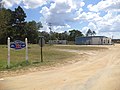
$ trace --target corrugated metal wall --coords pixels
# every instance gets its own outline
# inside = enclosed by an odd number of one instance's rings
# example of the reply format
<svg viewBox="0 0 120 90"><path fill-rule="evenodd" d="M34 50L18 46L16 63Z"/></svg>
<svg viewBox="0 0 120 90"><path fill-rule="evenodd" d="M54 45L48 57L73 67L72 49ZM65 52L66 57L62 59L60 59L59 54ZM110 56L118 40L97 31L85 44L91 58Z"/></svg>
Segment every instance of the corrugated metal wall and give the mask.
<svg viewBox="0 0 120 90"><path fill-rule="evenodd" d="M92 36L90 37L79 37L75 38L75 44L78 45L111 45L112 43L111 39L104 36Z"/></svg>

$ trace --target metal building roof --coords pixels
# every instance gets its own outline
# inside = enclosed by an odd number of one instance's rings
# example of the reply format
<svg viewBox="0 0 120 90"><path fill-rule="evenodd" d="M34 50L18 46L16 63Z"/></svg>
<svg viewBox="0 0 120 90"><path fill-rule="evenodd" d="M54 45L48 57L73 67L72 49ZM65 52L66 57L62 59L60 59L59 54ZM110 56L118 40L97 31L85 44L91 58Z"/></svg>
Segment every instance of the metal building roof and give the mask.
<svg viewBox="0 0 120 90"><path fill-rule="evenodd" d="M84 37L75 37L78 38L85 38L89 39L94 38L109 38L105 36L86 36Z"/></svg>

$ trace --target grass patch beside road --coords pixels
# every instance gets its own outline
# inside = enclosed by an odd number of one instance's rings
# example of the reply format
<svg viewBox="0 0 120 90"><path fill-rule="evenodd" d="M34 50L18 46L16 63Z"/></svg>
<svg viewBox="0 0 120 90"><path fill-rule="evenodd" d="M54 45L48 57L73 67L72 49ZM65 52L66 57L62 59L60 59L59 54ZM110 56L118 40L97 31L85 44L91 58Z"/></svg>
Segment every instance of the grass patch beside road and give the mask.
<svg viewBox="0 0 120 90"><path fill-rule="evenodd" d="M66 52L58 50L58 49L62 49L77 50L95 50L108 49L105 47L99 47L87 46L71 45L55 45L51 46L47 45L43 47L43 63L39 62L41 61L40 58L40 46L35 44L36 45L29 45L29 50L28 48L29 56L29 63L26 63L25 58L25 49L19 50L17 50L11 49L11 66L10 70L19 69L24 68L22 67L26 67L30 68L28 67L44 66L52 66L58 63L64 63L68 61L65 61L70 59L67 59L73 57L77 54L76 53L68 52ZM5 45L0 45L0 71L4 70L8 70L6 69L7 63L7 46Z"/></svg>
<svg viewBox="0 0 120 90"><path fill-rule="evenodd" d="M109 49L107 47L101 46L97 45L99 46L95 45L89 45L91 46L87 45L56 45L55 48L63 49L76 50L98 50Z"/></svg>
<svg viewBox="0 0 120 90"><path fill-rule="evenodd" d="M40 58L40 46L38 45L29 45L29 63L26 63L25 58L25 49L19 50L17 50L11 49L10 54L11 52L11 68L9 69L14 69L12 70L22 68L27 66L27 67L31 66L29 67L34 66L45 66L45 65L49 66L53 65L57 63L64 63L66 59L72 57L74 54L75 56L75 54L67 52L59 51L58 52L54 46L48 46L50 45L43 47L43 63L39 62L41 61ZM0 48L0 71L2 70L6 70L7 62L7 46L5 45L1 45Z"/></svg>

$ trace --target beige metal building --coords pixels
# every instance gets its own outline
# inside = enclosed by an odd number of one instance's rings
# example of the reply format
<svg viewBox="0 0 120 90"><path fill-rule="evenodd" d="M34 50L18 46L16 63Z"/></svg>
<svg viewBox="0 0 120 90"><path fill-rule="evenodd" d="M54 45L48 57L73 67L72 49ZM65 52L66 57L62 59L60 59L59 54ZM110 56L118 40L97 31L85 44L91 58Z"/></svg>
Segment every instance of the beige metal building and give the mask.
<svg viewBox="0 0 120 90"><path fill-rule="evenodd" d="M112 42L111 38L110 38L103 36L89 36L87 37L79 37L75 38L75 44L80 45L111 45L112 43Z"/></svg>

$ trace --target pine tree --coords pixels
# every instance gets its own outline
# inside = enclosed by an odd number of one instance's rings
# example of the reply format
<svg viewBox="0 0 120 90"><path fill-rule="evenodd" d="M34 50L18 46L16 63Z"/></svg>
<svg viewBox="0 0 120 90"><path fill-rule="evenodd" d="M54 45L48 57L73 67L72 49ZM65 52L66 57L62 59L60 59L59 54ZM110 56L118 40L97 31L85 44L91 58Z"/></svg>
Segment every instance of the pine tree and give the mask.
<svg viewBox="0 0 120 90"><path fill-rule="evenodd" d="M13 25L11 26L13 26L15 30L15 34L14 39L17 39L24 40L26 32L25 31L25 26L26 22L25 21L26 15L23 9L19 6L17 8L16 7L14 12L13 10Z"/></svg>
<svg viewBox="0 0 120 90"><path fill-rule="evenodd" d="M92 32L89 28L86 34L86 36L92 36Z"/></svg>

